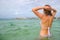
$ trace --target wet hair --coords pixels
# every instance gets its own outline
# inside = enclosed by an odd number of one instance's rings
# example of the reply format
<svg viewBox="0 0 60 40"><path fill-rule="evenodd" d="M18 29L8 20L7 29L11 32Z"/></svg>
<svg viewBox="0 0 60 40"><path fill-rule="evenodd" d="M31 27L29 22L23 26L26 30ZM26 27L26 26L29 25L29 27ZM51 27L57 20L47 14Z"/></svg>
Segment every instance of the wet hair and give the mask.
<svg viewBox="0 0 60 40"><path fill-rule="evenodd" d="M51 10L48 10L44 9L44 14L51 16L52 16ZM49 5L44 5L47 6L52 7Z"/></svg>

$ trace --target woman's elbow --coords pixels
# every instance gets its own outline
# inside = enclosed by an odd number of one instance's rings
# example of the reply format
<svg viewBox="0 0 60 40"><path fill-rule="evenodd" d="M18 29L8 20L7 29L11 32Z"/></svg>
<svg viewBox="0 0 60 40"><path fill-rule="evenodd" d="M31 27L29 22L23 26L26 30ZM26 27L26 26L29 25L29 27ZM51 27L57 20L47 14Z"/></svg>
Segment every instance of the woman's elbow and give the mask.
<svg viewBox="0 0 60 40"><path fill-rule="evenodd" d="M37 11L33 8L32 11L33 12Z"/></svg>
<svg viewBox="0 0 60 40"><path fill-rule="evenodd" d="M34 8L32 8L32 11L34 11Z"/></svg>

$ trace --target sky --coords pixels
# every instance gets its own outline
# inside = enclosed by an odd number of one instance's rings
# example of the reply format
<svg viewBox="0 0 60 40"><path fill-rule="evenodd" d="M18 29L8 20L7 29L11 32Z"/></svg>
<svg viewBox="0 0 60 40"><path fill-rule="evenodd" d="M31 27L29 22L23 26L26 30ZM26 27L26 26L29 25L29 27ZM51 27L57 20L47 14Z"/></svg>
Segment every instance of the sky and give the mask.
<svg viewBox="0 0 60 40"><path fill-rule="evenodd" d="M57 10L57 12L55 16L58 17L60 16L60 0L0 0L0 18L15 18L19 17L17 18L24 17L38 17L32 12L32 8L39 6L44 6L45 4L49 4L50 5Z"/></svg>

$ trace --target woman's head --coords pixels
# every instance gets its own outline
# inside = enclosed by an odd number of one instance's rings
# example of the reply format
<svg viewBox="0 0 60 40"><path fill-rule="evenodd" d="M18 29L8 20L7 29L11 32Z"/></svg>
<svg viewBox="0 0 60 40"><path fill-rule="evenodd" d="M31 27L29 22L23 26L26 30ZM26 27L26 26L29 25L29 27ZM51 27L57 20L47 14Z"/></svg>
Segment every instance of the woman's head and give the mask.
<svg viewBox="0 0 60 40"><path fill-rule="evenodd" d="M44 8L44 12L47 16L48 15L52 16L51 11L51 6L49 5L45 5Z"/></svg>

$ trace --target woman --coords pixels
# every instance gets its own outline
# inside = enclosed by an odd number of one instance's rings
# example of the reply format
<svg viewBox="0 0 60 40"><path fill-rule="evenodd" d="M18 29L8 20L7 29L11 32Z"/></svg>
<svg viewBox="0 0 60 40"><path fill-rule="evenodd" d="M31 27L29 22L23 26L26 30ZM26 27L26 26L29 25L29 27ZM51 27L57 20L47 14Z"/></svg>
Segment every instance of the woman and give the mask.
<svg viewBox="0 0 60 40"><path fill-rule="evenodd" d="M32 10L41 20L41 27L40 36L43 37L49 37L50 35L50 29L52 25L53 20L56 13L56 10L54 9L49 5L44 5L46 6L40 7L41 6L33 8ZM45 14L43 14L39 12L38 11L38 10L42 10L42 8L44 12L43 13Z"/></svg>

